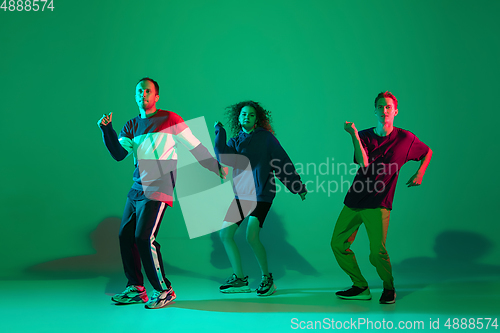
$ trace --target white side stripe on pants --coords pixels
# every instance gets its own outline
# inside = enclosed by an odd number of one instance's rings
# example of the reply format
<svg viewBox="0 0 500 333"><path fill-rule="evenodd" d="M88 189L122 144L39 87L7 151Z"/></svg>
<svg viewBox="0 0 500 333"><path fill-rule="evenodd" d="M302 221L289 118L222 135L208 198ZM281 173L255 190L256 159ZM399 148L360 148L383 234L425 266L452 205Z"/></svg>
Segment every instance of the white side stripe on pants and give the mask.
<svg viewBox="0 0 500 333"><path fill-rule="evenodd" d="M158 259L156 247L152 244L155 242L155 234L159 224L160 224L163 211L164 211L166 203L162 202L159 208L154 226L153 227L152 232L150 236L150 244L152 257L154 266L158 279L159 282L163 289L164 290L168 289L162 275L160 263Z"/></svg>

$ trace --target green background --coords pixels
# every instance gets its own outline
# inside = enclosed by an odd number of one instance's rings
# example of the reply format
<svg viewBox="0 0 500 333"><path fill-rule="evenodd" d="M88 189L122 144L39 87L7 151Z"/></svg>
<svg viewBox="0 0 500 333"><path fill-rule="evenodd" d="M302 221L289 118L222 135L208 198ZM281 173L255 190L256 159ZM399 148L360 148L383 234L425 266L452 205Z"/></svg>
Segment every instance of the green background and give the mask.
<svg viewBox="0 0 500 333"><path fill-rule="evenodd" d="M1 227L2 279L22 279L29 275L29 269L52 262L53 277L106 275L110 272L89 261L88 268L66 268L59 260L96 255L101 258L116 250L116 219L121 216L133 169L132 158L117 164L105 149L96 123L103 113L113 112L115 130L138 113L134 98L135 82L146 75L160 82L160 99L157 106L180 114L186 121L204 115L211 133L213 121L223 120L223 107L245 99L255 99L272 112L277 137L295 163L352 162L352 143L343 129L343 121L354 121L359 130L376 125L372 101L380 91L391 90L400 101L395 125L412 131L435 152L421 187L407 189L404 185L419 165L410 162L401 170L388 237L388 248L396 273L396 281L411 280L411 272L425 262L465 262L480 268L475 275L466 268L442 272L440 279L470 278L475 281L498 274L500 247L498 241L498 154L497 135L500 46L498 42L500 2L496 1L198 1L59 1L54 2L54 12L0 12L1 128L3 139L2 156ZM325 277L346 286L349 280L337 266L328 244L346 192L316 193L314 184L304 203L295 195L279 193L262 233L273 267L282 267L281 277L293 270L305 274ZM190 240L178 205L168 209L158 238L166 261L178 272L207 275L222 280L231 273L224 253L213 257L219 241L212 235ZM354 246L366 274L377 281L368 259L367 240L363 229ZM242 259L252 273L256 271L254 257L247 251ZM340 181L340 174L319 175L319 181ZM302 174L303 181L316 181L315 175ZM120 274L119 264L111 270ZM291 262L301 259L300 267ZM116 256L108 261L117 264Z"/></svg>

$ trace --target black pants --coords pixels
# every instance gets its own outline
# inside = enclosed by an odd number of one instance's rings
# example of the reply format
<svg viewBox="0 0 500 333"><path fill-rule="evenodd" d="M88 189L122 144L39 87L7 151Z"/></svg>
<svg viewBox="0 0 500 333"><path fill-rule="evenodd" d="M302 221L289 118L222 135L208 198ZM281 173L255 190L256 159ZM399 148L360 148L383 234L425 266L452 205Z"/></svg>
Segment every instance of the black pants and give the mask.
<svg viewBox="0 0 500 333"><path fill-rule="evenodd" d="M120 250L125 273L128 280L127 285L135 285L144 286L143 276L141 272L141 261L147 277L152 286L157 290L161 291L169 288L171 283L165 276L162 258L160 251L160 244L155 240L165 211L167 206L165 203L146 199L142 200L134 200L127 198L119 234Z"/></svg>

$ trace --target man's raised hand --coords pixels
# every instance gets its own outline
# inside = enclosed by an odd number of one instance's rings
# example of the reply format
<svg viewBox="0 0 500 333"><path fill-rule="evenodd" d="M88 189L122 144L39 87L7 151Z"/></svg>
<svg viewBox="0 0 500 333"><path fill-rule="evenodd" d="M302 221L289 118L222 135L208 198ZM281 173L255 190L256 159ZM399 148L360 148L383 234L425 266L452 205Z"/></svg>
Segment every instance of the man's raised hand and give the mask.
<svg viewBox="0 0 500 333"><path fill-rule="evenodd" d="M112 113L111 111L108 115L104 114L103 115L99 121L97 123L98 126L106 126L111 123L112 119Z"/></svg>
<svg viewBox="0 0 500 333"><path fill-rule="evenodd" d="M346 121L344 125L344 130L350 134L353 135L357 132L357 130L353 122L348 122Z"/></svg>

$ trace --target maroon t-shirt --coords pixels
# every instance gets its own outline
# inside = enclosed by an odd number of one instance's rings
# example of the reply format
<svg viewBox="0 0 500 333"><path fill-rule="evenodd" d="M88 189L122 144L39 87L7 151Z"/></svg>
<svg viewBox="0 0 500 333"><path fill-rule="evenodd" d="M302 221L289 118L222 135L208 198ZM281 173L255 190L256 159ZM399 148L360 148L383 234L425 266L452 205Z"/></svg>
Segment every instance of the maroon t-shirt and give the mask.
<svg viewBox="0 0 500 333"><path fill-rule="evenodd" d="M384 207L388 209L392 209L392 204L400 168L407 162L411 160L418 161L425 157L429 150L429 147L423 143L412 133L406 130L394 127L392 132L388 136L384 137L379 136L374 133L374 128L370 128L359 132L359 136L363 147L367 153L369 164L366 168L361 167L358 171L350 188L345 198L344 203L348 208L375 208Z"/></svg>

